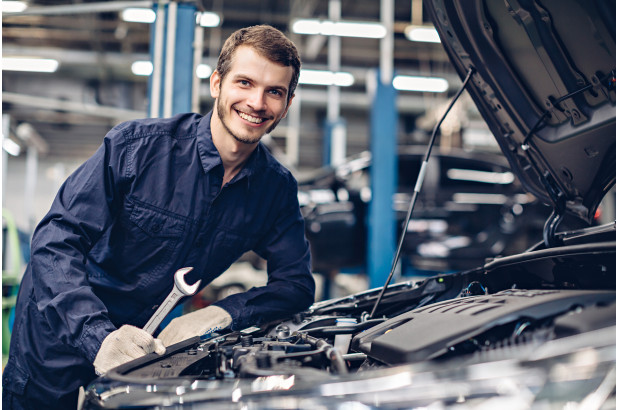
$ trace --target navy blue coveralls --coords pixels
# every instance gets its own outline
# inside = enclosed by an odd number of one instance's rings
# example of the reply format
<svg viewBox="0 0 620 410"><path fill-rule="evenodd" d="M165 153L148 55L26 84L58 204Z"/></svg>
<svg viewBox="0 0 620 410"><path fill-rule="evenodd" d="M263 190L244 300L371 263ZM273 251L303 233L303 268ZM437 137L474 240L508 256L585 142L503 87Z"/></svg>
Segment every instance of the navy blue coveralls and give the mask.
<svg viewBox="0 0 620 410"><path fill-rule="evenodd" d="M109 132L97 152L70 176L61 188L50 209L35 231L32 242L32 255L19 290L9 357L3 376L3 404L7 409L14 400L28 403L33 409L54 408L75 408L78 388L96 378L92 364L104 338L123 324L142 327L172 289L174 271L188 265L195 269L185 276L188 284L202 278L203 287L223 272L246 251L252 250L267 260L268 284L231 296L215 304L231 314L233 331L275 319L307 308L313 301L314 283L310 270L310 253L297 198L297 184L290 172L277 162L260 142L240 172L222 188L223 168L220 156L211 139L210 113L203 117L197 114L182 114L169 119L147 119L120 124Z"/></svg>

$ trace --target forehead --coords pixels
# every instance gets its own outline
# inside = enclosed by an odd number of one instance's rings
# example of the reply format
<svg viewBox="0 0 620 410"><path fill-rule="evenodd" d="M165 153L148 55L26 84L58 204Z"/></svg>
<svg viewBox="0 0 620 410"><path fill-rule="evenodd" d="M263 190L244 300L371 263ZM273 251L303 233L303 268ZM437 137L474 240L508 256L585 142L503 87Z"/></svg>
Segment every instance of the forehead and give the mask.
<svg viewBox="0 0 620 410"><path fill-rule="evenodd" d="M293 75L293 67L280 64L272 61L258 53L254 48L247 46L241 46L235 50L232 57L230 70L227 76L231 78L240 77L244 77L273 86L288 88Z"/></svg>

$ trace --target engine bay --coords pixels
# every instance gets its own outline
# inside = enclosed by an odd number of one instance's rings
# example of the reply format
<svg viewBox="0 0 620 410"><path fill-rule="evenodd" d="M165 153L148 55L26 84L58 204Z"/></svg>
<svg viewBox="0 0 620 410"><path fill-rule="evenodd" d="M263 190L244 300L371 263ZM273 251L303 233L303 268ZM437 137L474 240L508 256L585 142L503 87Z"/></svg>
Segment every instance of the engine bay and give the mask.
<svg viewBox="0 0 620 410"><path fill-rule="evenodd" d="M333 375L350 374L366 368L383 368L401 364L454 359L469 360L475 355L516 345L539 344L561 337L615 325L615 290L601 287L602 283L612 284L615 270L615 243L598 243L596 252L590 244L586 252L581 245L566 246L561 252L532 251L526 260L512 261L508 258L489 262L486 269L432 277L418 282L403 282L388 287L375 318L368 315L380 292L375 289L342 298L319 302L306 311L287 319L224 334L213 334L188 340L169 347L164 357L152 354L118 368L107 377L142 381L181 377L212 379L252 378L286 374L320 380ZM565 270L566 265L579 266L580 276Z"/></svg>

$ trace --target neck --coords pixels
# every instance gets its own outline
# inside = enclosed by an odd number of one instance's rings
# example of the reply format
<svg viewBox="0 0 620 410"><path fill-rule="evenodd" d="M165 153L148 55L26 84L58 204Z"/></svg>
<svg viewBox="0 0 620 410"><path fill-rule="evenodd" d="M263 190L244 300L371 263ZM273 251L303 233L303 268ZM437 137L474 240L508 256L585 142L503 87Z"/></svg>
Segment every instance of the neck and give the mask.
<svg viewBox="0 0 620 410"><path fill-rule="evenodd" d="M247 144L237 141L222 125L214 109L211 120L211 126L212 140L221 158L224 170L224 177L222 186L231 180L243 167L249 157L256 148L258 144Z"/></svg>

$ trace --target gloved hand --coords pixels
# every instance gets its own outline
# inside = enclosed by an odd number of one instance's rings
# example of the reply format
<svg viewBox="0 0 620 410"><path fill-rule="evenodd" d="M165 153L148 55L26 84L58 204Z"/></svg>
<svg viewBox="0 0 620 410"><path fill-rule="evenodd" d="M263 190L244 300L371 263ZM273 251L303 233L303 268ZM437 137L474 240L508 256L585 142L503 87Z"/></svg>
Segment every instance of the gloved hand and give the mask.
<svg viewBox="0 0 620 410"><path fill-rule="evenodd" d="M150 353L155 352L160 355L164 354L166 349L161 340L153 338L150 334L142 329L129 325L123 325L118 329L110 333L103 341L93 363L96 373L100 375L117 366Z"/></svg>
<svg viewBox="0 0 620 410"><path fill-rule="evenodd" d="M158 337L166 347L194 336L199 336L226 328L232 323L232 317L223 309L213 305L189 313L174 319L165 327Z"/></svg>

